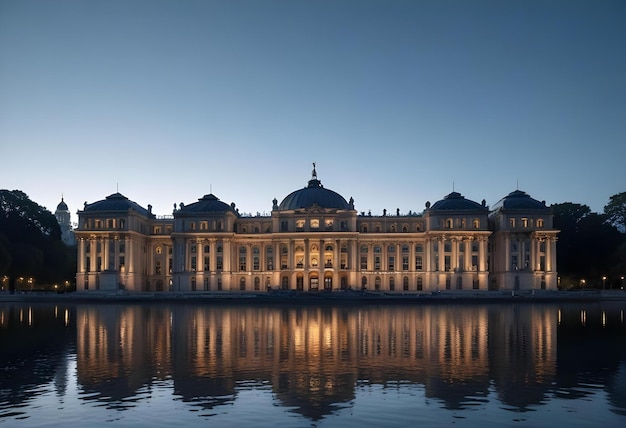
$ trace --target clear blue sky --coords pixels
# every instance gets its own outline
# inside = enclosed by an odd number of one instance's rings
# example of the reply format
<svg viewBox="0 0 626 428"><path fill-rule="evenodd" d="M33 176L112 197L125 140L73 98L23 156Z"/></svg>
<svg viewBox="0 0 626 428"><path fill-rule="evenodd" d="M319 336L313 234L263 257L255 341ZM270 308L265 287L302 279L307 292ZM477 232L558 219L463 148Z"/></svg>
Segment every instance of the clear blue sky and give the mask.
<svg viewBox="0 0 626 428"><path fill-rule="evenodd" d="M355 201L357 211L422 211L426 201L436 202L454 189L470 199L492 205L516 187L547 203L578 202L599 213L612 195L626 190L626 1L525 0L294 1L24 0L0 0L0 188L24 190L33 200L53 211L63 194L75 221L84 201L94 202L118 191L158 214L170 214L174 203L191 203L211 191L226 203L235 202L242 213L270 212L273 197L279 200L308 182L314 160L323 185Z"/></svg>

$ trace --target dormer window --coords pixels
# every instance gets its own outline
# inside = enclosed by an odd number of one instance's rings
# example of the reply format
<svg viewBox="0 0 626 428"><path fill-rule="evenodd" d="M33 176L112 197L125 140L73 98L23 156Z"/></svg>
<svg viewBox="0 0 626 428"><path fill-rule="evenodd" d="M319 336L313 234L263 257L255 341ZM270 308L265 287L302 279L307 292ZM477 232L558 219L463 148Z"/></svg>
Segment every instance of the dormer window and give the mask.
<svg viewBox="0 0 626 428"><path fill-rule="evenodd" d="M313 229L319 229L319 219L311 219L310 222L310 228Z"/></svg>
<svg viewBox="0 0 626 428"><path fill-rule="evenodd" d="M538 219L537 218L536 223L537 228L543 228L544 226L544 220L542 219Z"/></svg>

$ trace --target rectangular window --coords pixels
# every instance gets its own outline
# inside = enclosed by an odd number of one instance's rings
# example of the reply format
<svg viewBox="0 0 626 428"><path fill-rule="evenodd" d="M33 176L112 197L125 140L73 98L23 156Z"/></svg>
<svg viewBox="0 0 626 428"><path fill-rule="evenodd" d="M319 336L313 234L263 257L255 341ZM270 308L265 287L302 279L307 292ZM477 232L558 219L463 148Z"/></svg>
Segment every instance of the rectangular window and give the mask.
<svg viewBox="0 0 626 428"><path fill-rule="evenodd" d="M258 271L260 270L260 260L258 256L254 256L253 259L253 270Z"/></svg>
<svg viewBox="0 0 626 428"><path fill-rule="evenodd" d="M476 271L478 266L478 256L474 255L472 257L472 266L474 271Z"/></svg>
<svg viewBox="0 0 626 428"><path fill-rule="evenodd" d="M242 271L246 271L247 268L246 263L246 257L245 255L239 257L239 270Z"/></svg>
<svg viewBox="0 0 626 428"><path fill-rule="evenodd" d="M193 256L192 258L191 256L191 269L192 271L196 271L197 269L197 257Z"/></svg>
<svg viewBox="0 0 626 428"><path fill-rule="evenodd" d="M171 274L172 273L173 259L171 258L169 258L168 263L168 272Z"/></svg>
<svg viewBox="0 0 626 428"><path fill-rule="evenodd" d="M510 226L511 228L515 228L515 218L510 218Z"/></svg>
<svg viewBox="0 0 626 428"><path fill-rule="evenodd" d="M209 271L210 269L210 258L205 256L204 259L204 271Z"/></svg>
<svg viewBox="0 0 626 428"><path fill-rule="evenodd" d="M415 261L415 268L417 271L421 271L423 268L423 261L422 256L416 256Z"/></svg>
<svg viewBox="0 0 626 428"><path fill-rule="evenodd" d="M380 270L381 268L381 260L380 256L375 256L374 261L374 270Z"/></svg>
<svg viewBox="0 0 626 428"><path fill-rule="evenodd" d="M161 275L162 269L161 265L161 261L156 261L155 266L155 275Z"/></svg>
<svg viewBox="0 0 626 428"><path fill-rule="evenodd" d="M99 272L102 270L102 259L99 255L97 258L96 265L96 271Z"/></svg>
<svg viewBox="0 0 626 428"><path fill-rule="evenodd" d="M451 268L451 257L449 256L444 256L444 269L445 271L449 271Z"/></svg>
<svg viewBox="0 0 626 428"><path fill-rule="evenodd" d="M273 270L273 256L269 255L267 256L266 265L266 269L269 271Z"/></svg>
<svg viewBox="0 0 626 428"><path fill-rule="evenodd" d="M119 255L119 265L120 267L125 266L125 256L121 255L120 257Z"/></svg>
<svg viewBox="0 0 626 428"><path fill-rule="evenodd" d="M204 291L209 291L210 289L210 285L209 278L204 278Z"/></svg>
<svg viewBox="0 0 626 428"><path fill-rule="evenodd" d="M395 269L395 257L393 256L389 256L388 259L388 270L390 271L394 271Z"/></svg>
<svg viewBox="0 0 626 428"><path fill-rule="evenodd" d="M361 270L366 270L368 269L367 256L361 256L361 260L360 264L361 266Z"/></svg>
<svg viewBox="0 0 626 428"><path fill-rule="evenodd" d="M216 261L216 268L219 272L220 271L223 269L223 263L222 256L217 256Z"/></svg>
<svg viewBox="0 0 626 428"><path fill-rule="evenodd" d="M526 228L528 227L528 219L526 218L521 218L521 227Z"/></svg>
<svg viewBox="0 0 626 428"><path fill-rule="evenodd" d="M282 221L281 224L281 232L287 232L288 230L288 222L286 221Z"/></svg>
<svg viewBox="0 0 626 428"><path fill-rule="evenodd" d="M218 278L217 281L217 287L218 291L222 291L222 282L221 278Z"/></svg>

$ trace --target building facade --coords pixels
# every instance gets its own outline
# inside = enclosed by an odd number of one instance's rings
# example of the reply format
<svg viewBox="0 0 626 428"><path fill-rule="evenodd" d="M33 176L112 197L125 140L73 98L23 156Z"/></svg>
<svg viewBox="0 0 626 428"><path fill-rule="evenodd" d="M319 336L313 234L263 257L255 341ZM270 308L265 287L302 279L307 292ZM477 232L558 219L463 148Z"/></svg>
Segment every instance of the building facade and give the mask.
<svg viewBox="0 0 626 428"><path fill-rule="evenodd" d="M307 186L290 193L280 203L274 198L271 215L241 216L234 204L226 204L212 194L205 195L196 202L176 205L172 216L155 216L150 205L145 209L118 192L78 211L79 223L75 232L78 255L77 291L125 289L140 292L259 292L278 289L300 291L365 290L392 293L428 292L454 290L556 289L556 230L552 230L552 215L549 207L518 190L499 201L493 209L453 192L434 204L427 203L423 213L368 215L355 211L354 202L323 186L314 168Z"/></svg>
<svg viewBox="0 0 626 428"><path fill-rule="evenodd" d="M62 196L61 202L58 205L54 213L61 230L61 238L64 243L68 246L72 246L76 245L76 240L72 228L71 219L71 215L69 209L67 205L64 201Z"/></svg>

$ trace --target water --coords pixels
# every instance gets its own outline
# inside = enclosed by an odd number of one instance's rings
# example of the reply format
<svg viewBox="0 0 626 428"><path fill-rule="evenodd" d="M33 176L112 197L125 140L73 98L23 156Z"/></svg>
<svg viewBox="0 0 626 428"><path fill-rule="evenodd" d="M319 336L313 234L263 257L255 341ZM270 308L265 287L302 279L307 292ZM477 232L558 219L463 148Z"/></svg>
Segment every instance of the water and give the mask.
<svg viewBox="0 0 626 428"><path fill-rule="evenodd" d="M0 425L38 427L59 425L116 426L308 427L405 426L620 426L626 426L626 302L553 304L479 304L305 305L295 306L236 304L58 304L0 303Z"/></svg>

